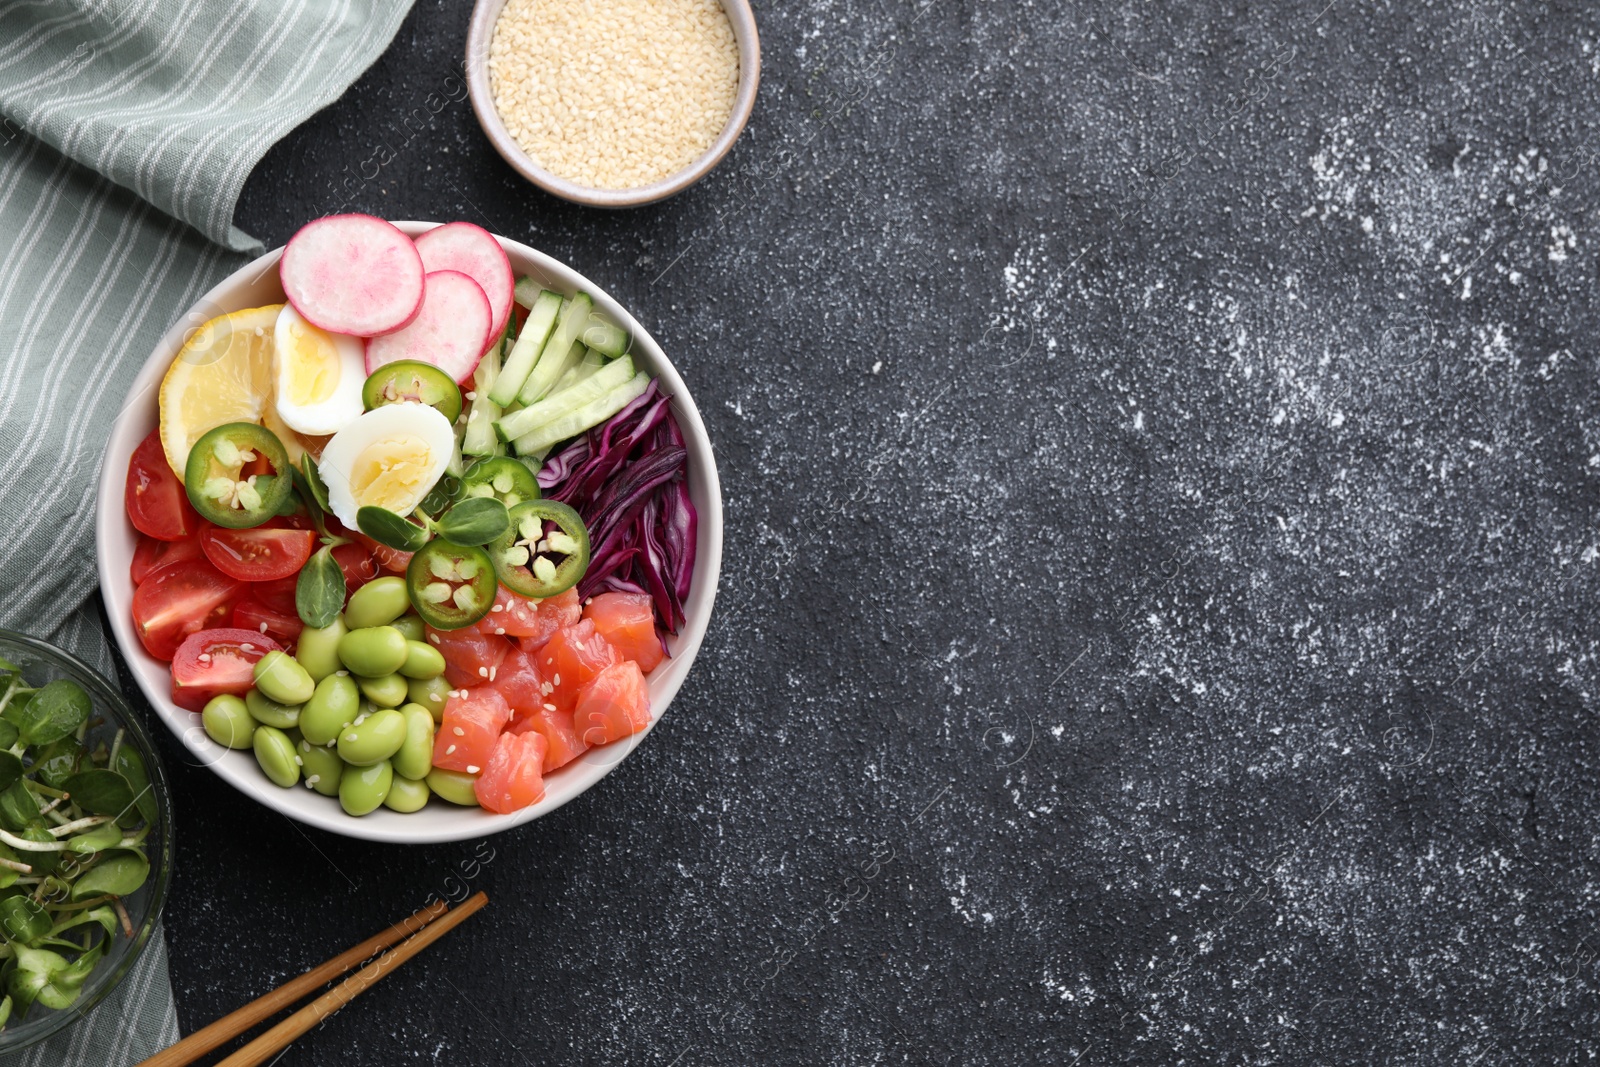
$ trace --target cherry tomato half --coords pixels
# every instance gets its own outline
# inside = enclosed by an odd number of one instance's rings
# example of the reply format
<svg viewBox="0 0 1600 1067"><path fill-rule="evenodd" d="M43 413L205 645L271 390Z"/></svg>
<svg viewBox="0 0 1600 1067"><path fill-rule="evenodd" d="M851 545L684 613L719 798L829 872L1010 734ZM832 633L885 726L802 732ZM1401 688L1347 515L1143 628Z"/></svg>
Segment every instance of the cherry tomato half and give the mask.
<svg viewBox="0 0 1600 1067"><path fill-rule="evenodd" d="M225 574L242 581L267 581L284 578L297 573L309 557L317 539L314 531L285 528L272 525L241 529L221 528L208 523L201 529L200 542L207 559Z"/></svg>
<svg viewBox="0 0 1600 1067"><path fill-rule="evenodd" d="M256 600L269 609L279 614L296 615L297 611L295 598L298 579L298 573L270 581L252 582L247 588L245 596Z"/></svg>
<svg viewBox="0 0 1600 1067"><path fill-rule="evenodd" d="M242 695L252 689L254 664L268 652L282 649L277 641L254 630L229 628L201 630L188 636L176 649L172 662L172 699L177 705L192 711L200 711L210 699L221 694Z"/></svg>
<svg viewBox="0 0 1600 1067"><path fill-rule="evenodd" d="M346 582L347 596L366 583L377 577L379 573L378 565L361 545L352 542L332 547L331 553L335 561L340 567Z"/></svg>
<svg viewBox="0 0 1600 1067"><path fill-rule="evenodd" d="M140 533L130 568L130 576L134 585L141 584L151 572L167 564L200 558L203 553L197 536L175 541L161 541Z"/></svg>
<svg viewBox="0 0 1600 1067"><path fill-rule="evenodd" d="M234 628L251 631L270 637L286 647L296 644L305 624L294 611L280 612L247 594L233 606L232 624Z"/></svg>
<svg viewBox="0 0 1600 1067"><path fill-rule="evenodd" d="M169 564L151 572L134 592L132 612L136 630L147 651L158 659L170 660L185 638L201 630L219 627L228 619L234 601L244 589L243 584L223 574L202 558Z"/></svg>
<svg viewBox="0 0 1600 1067"><path fill-rule="evenodd" d="M200 523L199 517L188 500L183 483L168 464L157 430L153 430L134 451L130 459L125 488L125 504L131 523L139 532L161 541L179 541L195 533Z"/></svg>

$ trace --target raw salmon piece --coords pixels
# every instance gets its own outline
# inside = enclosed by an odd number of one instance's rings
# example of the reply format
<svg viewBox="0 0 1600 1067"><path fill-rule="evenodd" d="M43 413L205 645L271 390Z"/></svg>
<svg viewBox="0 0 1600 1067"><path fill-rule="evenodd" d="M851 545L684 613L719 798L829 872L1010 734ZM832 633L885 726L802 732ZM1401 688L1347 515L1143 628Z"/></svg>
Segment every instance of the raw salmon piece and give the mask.
<svg viewBox="0 0 1600 1067"><path fill-rule="evenodd" d="M582 688L573 717L574 726L584 741L592 745L609 743L645 729L651 721L647 684L638 665L630 660L606 668Z"/></svg>
<svg viewBox="0 0 1600 1067"><path fill-rule="evenodd" d="M548 741L542 771L547 774L565 765L578 757L591 746L578 735L571 715L549 708L542 707L530 715L518 716L508 729L518 734L536 730Z"/></svg>
<svg viewBox="0 0 1600 1067"><path fill-rule="evenodd" d="M501 694L517 716L529 715L540 709L547 699L544 680L535 667L531 656L517 648L512 648L498 666L492 684Z"/></svg>
<svg viewBox="0 0 1600 1067"><path fill-rule="evenodd" d="M647 674L663 660L664 653L655 625L655 613L651 598L648 594L620 592L606 592L593 597L583 609L583 617L593 622L597 632L616 648L623 658L638 663L641 670Z"/></svg>
<svg viewBox="0 0 1600 1067"><path fill-rule="evenodd" d="M580 689L606 668L621 661L620 654L603 638L598 635L592 622L581 619L576 625L560 630L535 656L535 665L543 679L553 687L547 702L555 704L558 710L571 712L577 700Z"/></svg>
<svg viewBox="0 0 1600 1067"><path fill-rule="evenodd" d="M518 637L518 642L525 651L537 652L560 630L575 625L580 619L582 610L576 589L570 589L554 597L529 602L537 605L536 620L529 633Z"/></svg>
<svg viewBox="0 0 1600 1067"><path fill-rule="evenodd" d="M523 734L505 733L497 739L487 765L474 784L475 794L482 808L499 813L507 813L525 808L543 798L545 790L542 778L542 767L547 745L545 738L536 731Z"/></svg>
<svg viewBox="0 0 1600 1067"><path fill-rule="evenodd" d="M444 657L446 664L444 676L450 685L457 688L465 688L489 684L497 675L498 667L512 647L511 643L503 638L483 633L472 627L453 630L437 630L431 627L426 628L427 639Z"/></svg>
<svg viewBox="0 0 1600 1067"><path fill-rule="evenodd" d="M497 740L510 718L511 712L503 697L493 687L483 686L476 689L458 690L447 699L441 723L436 733L433 760L434 767L474 774L482 772L487 766Z"/></svg>

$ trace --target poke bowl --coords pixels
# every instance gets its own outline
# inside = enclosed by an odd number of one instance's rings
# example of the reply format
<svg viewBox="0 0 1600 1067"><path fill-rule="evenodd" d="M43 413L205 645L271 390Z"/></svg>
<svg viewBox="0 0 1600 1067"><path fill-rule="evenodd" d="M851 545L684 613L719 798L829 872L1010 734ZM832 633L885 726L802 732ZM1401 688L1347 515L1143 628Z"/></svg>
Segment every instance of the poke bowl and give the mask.
<svg viewBox="0 0 1600 1067"><path fill-rule="evenodd" d="M167 331L136 378L107 444L97 495L96 563L111 630L143 695L196 759L252 799L306 825L369 841L421 844L474 839L540 818L592 787L644 740L683 684L707 630L720 566L722 523L719 481L706 429L683 380L649 332L605 290L553 257L465 223L393 222L350 214L319 219L217 285Z"/></svg>

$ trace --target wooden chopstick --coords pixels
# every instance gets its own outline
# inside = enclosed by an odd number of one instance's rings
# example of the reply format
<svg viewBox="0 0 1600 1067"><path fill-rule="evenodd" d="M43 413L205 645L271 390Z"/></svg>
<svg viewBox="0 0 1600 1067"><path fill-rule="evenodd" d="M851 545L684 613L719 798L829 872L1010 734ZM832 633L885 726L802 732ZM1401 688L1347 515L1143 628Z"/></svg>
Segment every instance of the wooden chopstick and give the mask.
<svg viewBox="0 0 1600 1067"><path fill-rule="evenodd" d="M137 1067L183 1067L299 1000L312 991L341 976L381 951L407 938L445 913L446 907L444 901L436 901L407 918L203 1028L140 1063Z"/></svg>
<svg viewBox="0 0 1600 1067"><path fill-rule="evenodd" d="M479 892L448 912L444 916L347 977L335 987L280 1022L239 1050L218 1063L215 1067L258 1067L389 973L448 932L486 904L487 896Z"/></svg>

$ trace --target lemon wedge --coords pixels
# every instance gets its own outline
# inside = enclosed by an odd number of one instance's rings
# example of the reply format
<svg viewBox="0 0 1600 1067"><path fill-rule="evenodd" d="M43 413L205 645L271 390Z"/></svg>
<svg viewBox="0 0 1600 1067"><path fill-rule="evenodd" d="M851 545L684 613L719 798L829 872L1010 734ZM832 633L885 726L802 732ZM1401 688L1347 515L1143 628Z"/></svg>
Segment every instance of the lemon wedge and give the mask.
<svg viewBox="0 0 1600 1067"><path fill-rule="evenodd" d="M199 437L214 427L231 422L261 422L271 399L275 322L282 303L229 313L206 321L196 329L179 351L161 384L159 395L161 442L169 464L181 479L190 450Z"/></svg>

